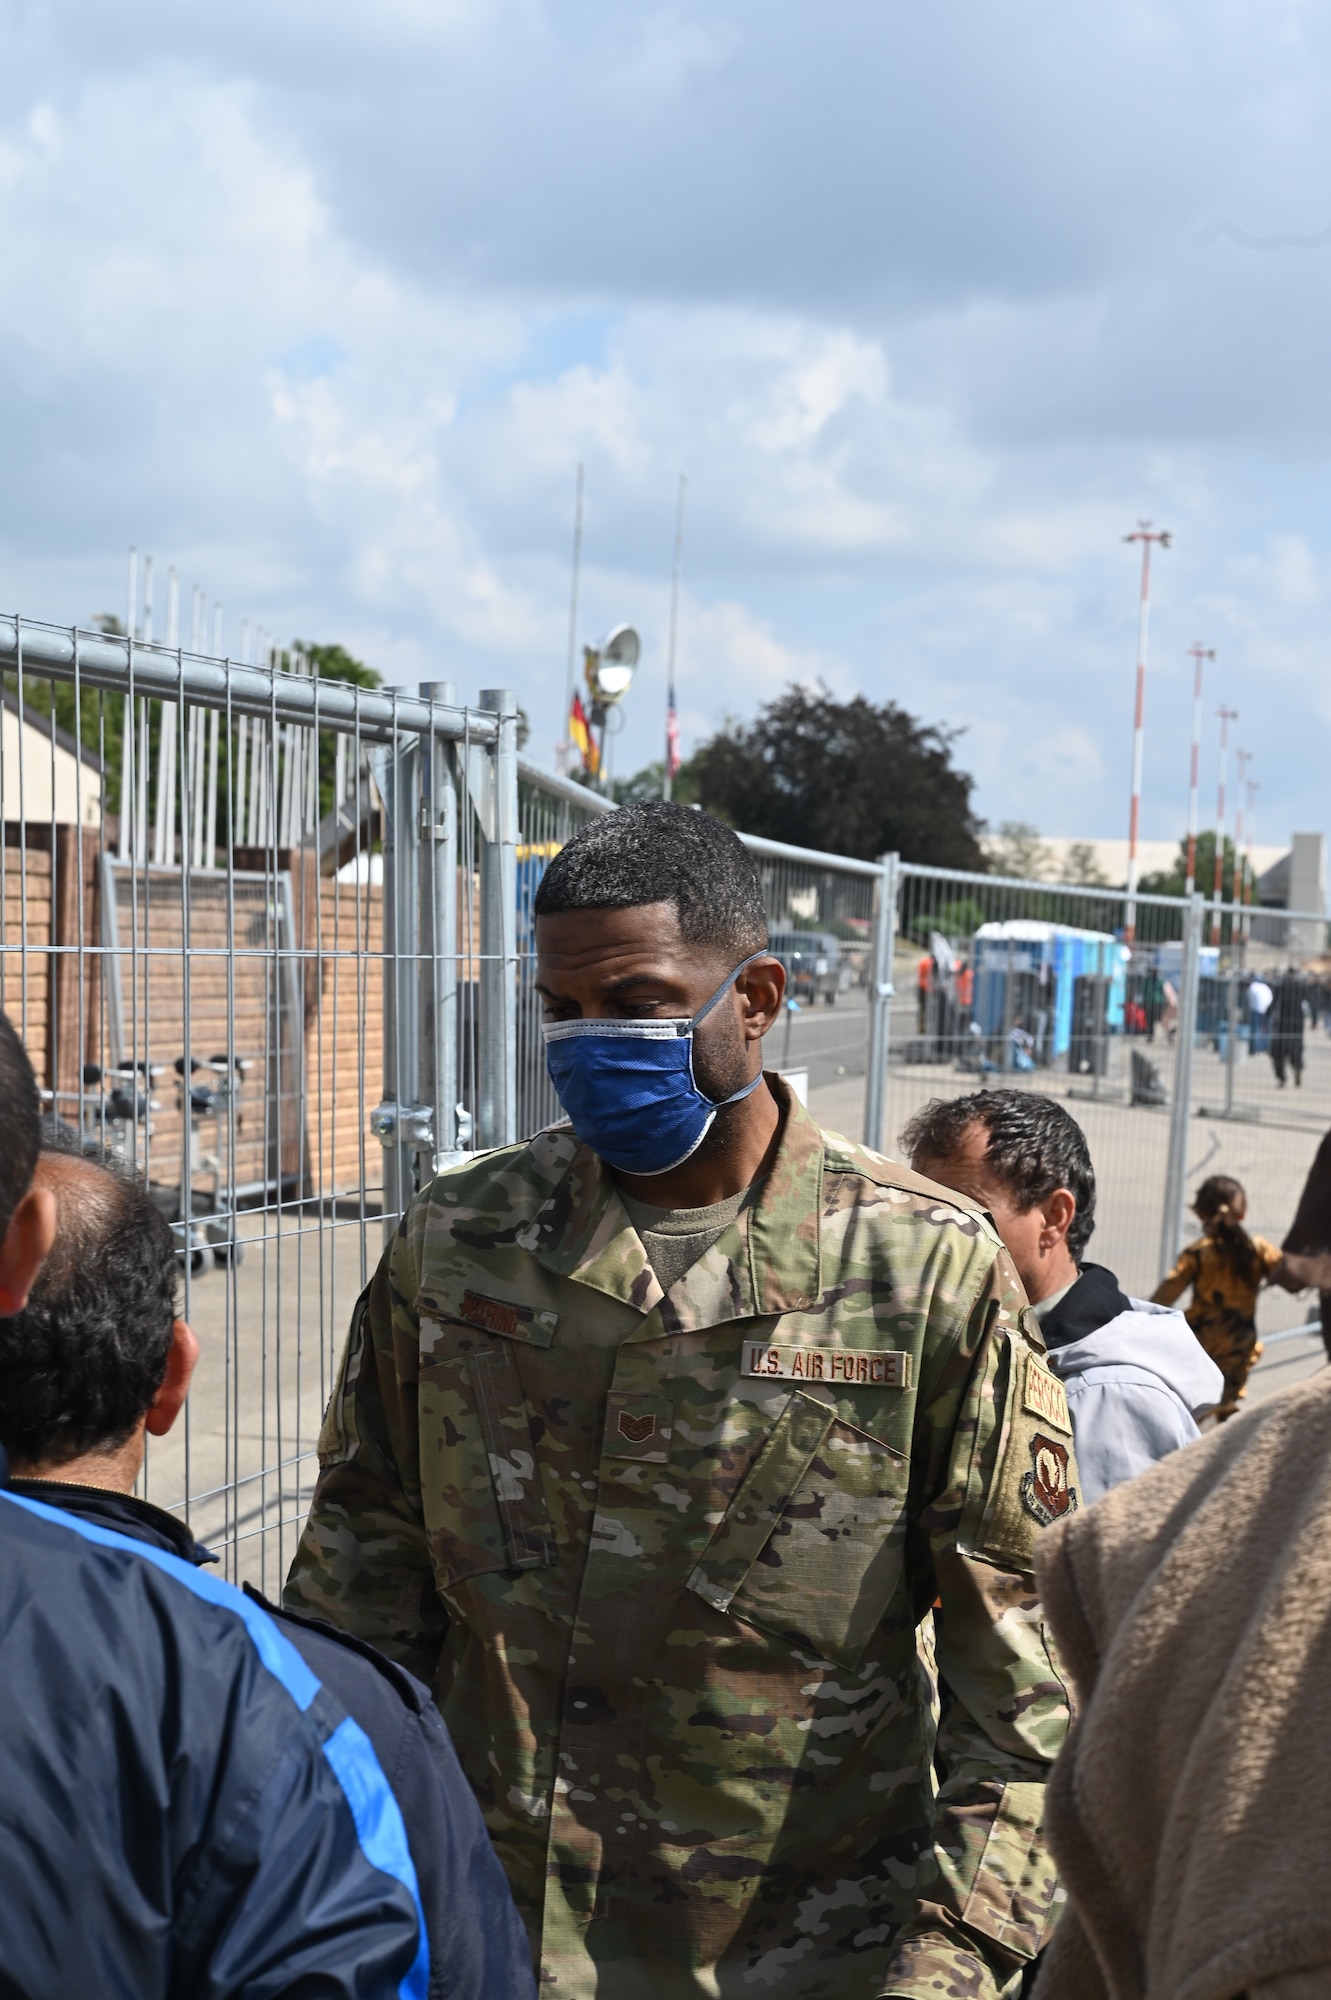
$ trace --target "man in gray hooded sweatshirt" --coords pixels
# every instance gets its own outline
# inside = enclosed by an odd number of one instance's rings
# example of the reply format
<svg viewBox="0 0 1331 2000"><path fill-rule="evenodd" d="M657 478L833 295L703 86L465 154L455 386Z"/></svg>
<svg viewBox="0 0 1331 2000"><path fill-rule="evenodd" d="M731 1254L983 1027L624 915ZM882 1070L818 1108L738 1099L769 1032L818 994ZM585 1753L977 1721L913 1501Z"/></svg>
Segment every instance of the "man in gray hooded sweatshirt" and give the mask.
<svg viewBox="0 0 1331 2000"><path fill-rule="evenodd" d="M901 1135L913 1168L988 1210L1016 1266L1041 1326L1051 1368L1065 1384L1085 1505L1199 1435L1196 1419L1222 1400L1223 1378L1178 1311L1126 1296L1109 1270L1085 1261L1083 1253L1094 1227L1095 1179L1083 1131L1061 1103L1033 1092L1009 1088L928 1103Z"/></svg>

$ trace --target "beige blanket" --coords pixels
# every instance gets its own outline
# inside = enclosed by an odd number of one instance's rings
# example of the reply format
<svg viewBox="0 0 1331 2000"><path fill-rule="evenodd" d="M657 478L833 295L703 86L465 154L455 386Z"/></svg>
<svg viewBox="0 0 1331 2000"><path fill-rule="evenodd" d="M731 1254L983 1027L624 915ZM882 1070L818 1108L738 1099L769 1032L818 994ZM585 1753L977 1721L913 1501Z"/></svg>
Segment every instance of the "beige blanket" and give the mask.
<svg viewBox="0 0 1331 2000"><path fill-rule="evenodd" d="M1048 1837L1072 1901L1042 1963L1035 2000L1322 2000L1331 1995L1331 1369L1175 1454L1043 1535L1038 1560L1045 1608L1080 1696L1081 1712L1048 1787Z"/></svg>

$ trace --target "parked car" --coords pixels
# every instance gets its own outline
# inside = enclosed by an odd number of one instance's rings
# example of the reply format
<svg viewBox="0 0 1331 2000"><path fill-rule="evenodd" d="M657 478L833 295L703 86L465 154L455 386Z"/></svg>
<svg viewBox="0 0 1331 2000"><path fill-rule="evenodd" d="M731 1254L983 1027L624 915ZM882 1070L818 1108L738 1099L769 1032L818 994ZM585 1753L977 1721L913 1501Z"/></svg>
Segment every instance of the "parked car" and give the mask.
<svg viewBox="0 0 1331 2000"><path fill-rule="evenodd" d="M789 994L798 999L812 1001L820 996L828 1006L834 1004L839 991L851 983L850 968L843 966L839 941L830 934L798 931L778 931L770 934L769 945L771 952L781 960L787 971Z"/></svg>

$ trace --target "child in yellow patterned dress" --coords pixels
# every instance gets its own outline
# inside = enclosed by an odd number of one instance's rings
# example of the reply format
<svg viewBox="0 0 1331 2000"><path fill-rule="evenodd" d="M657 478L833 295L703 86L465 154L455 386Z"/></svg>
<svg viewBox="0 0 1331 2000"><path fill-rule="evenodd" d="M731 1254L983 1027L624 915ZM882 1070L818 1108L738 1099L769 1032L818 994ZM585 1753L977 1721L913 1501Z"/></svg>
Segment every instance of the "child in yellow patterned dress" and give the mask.
<svg viewBox="0 0 1331 2000"><path fill-rule="evenodd" d="M1215 1175L1202 1182L1192 1207L1203 1227L1203 1236L1187 1247L1152 1296L1155 1303L1170 1305L1191 1285L1193 1297L1184 1314L1204 1349L1217 1363L1225 1379L1225 1396L1214 1412L1219 1421L1233 1416L1246 1392L1246 1381L1262 1350L1255 1324L1256 1301L1262 1284L1273 1283L1293 1292L1331 1279L1331 1256L1296 1256L1283 1252L1261 1236L1250 1235L1243 1226L1248 1201L1242 1185L1227 1175Z"/></svg>

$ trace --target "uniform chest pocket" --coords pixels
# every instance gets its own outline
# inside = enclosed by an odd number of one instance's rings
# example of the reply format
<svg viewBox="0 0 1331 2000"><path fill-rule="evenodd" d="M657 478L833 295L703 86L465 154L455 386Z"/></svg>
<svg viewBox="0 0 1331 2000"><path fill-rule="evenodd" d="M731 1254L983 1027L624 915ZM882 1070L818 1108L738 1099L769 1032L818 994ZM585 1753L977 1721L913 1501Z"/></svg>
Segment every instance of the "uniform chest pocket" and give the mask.
<svg viewBox="0 0 1331 2000"><path fill-rule="evenodd" d="M434 1568L441 1588L484 1573L541 1567L555 1561L552 1528L541 1480L533 1416L524 1391L513 1342L466 1327L443 1326L419 1374L419 1410L423 1508Z"/></svg>
<svg viewBox="0 0 1331 2000"><path fill-rule="evenodd" d="M903 1454L838 1419L834 1407L797 1391L788 1401L773 1431L740 1486L707 1551L689 1579L689 1587L710 1604L846 1667L855 1667L884 1616L901 1579L905 1542L908 1464Z"/></svg>

